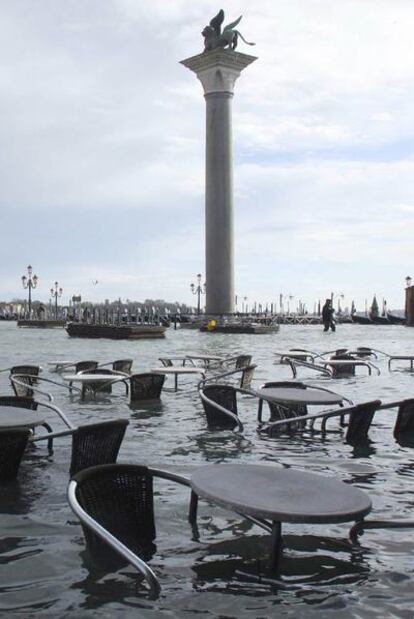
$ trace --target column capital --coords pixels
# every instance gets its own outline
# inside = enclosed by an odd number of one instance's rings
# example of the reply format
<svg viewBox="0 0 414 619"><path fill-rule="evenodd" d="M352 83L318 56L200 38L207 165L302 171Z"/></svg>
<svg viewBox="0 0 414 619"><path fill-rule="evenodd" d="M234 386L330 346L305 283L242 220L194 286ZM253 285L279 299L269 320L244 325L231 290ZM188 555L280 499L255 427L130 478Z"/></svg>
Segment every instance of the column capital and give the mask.
<svg viewBox="0 0 414 619"><path fill-rule="evenodd" d="M205 95L215 93L233 93L235 81L239 77L242 70L257 59L257 57L230 50L216 49L211 51L202 53L184 60L181 63L195 73L202 84Z"/></svg>

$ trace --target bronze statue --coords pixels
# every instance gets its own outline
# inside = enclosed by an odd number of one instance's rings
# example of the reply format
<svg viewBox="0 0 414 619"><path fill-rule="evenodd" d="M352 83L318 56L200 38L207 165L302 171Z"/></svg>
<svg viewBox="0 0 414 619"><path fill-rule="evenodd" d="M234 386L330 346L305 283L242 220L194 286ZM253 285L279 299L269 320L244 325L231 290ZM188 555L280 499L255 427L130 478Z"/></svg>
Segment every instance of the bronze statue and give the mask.
<svg viewBox="0 0 414 619"><path fill-rule="evenodd" d="M245 43L249 45L255 45L255 43L251 43L245 40L239 31L234 28L241 22L242 16L233 22L224 27L223 31L221 33L221 26L224 20L224 11L221 9L217 15L210 21L209 25L203 29L202 34L205 40L205 52L210 51L214 49L227 47L232 50L236 49L238 41L238 36L240 36Z"/></svg>

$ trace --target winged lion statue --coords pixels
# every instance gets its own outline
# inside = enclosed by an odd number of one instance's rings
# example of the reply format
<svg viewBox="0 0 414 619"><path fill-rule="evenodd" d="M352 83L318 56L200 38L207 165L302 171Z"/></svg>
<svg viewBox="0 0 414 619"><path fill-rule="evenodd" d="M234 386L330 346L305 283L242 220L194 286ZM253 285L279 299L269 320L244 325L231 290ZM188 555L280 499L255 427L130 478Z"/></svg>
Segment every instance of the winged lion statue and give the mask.
<svg viewBox="0 0 414 619"><path fill-rule="evenodd" d="M224 27L222 32L221 27L224 20L224 11L221 9L217 15L210 21L209 25L204 28L202 32L204 39L205 52L220 48L228 48L232 50L235 50L237 46L239 36L247 45L255 45L255 43L248 42L236 28L242 18L241 15L238 19Z"/></svg>

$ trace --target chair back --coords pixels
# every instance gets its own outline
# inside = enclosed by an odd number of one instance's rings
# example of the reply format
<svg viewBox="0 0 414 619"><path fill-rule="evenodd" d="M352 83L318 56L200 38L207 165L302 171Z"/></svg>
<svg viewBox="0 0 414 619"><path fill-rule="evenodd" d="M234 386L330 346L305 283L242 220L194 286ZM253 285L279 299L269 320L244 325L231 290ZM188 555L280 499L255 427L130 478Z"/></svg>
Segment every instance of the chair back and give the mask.
<svg viewBox="0 0 414 619"><path fill-rule="evenodd" d="M143 400L160 399L162 389L165 379L165 374L149 373L142 373L140 374L133 374L129 377L130 383L130 398L132 402Z"/></svg>
<svg viewBox="0 0 414 619"><path fill-rule="evenodd" d="M252 355L247 355L243 354L238 356L235 361L235 369L240 369L250 365L252 360Z"/></svg>
<svg viewBox="0 0 414 619"><path fill-rule="evenodd" d="M36 377L39 375L40 370L40 366L28 365L21 365L19 366L13 366L10 370L10 376L19 375L19 382L24 383L24 385L16 384L12 381L11 384L16 396L26 398L33 398L34 391L30 387L38 382Z"/></svg>
<svg viewBox="0 0 414 619"><path fill-rule="evenodd" d="M407 399L400 403L394 428L393 434L398 443L404 446L412 446L414 442L414 399Z"/></svg>
<svg viewBox="0 0 414 619"><path fill-rule="evenodd" d="M7 481L15 479L17 476L19 468L28 440L31 433L29 429L23 428L16 429L0 429L0 481Z"/></svg>
<svg viewBox="0 0 414 619"><path fill-rule="evenodd" d="M124 419L115 420L86 425L78 428L73 432L72 441L72 452L70 468L70 475L72 476L81 470L95 465L115 463L117 458L124 435L129 422Z"/></svg>
<svg viewBox="0 0 414 619"><path fill-rule="evenodd" d="M76 498L83 510L98 523L137 555L145 561L150 559L155 550L154 540L156 536L154 514L152 477L145 466L117 464L90 467L75 475L73 479L76 483ZM124 559L87 527L82 523L83 530L88 550L92 559L105 567L112 568L126 564Z"/></svg>
<svg viewBox="0 0 414 619"><path fill-rule="evenodd" d="M112 393L112 385L103 383L99 381L95 382L92 381L88 382L82 382L82 398L89 393L95 393L95 391L99 389L100 392L108 393ZM87 371L87 375L88 374L108 375L108 382L113 378L117 378L117 375L113 374L112 370L105 368L97 368Z"/></svg>
<svg viewBox="0 0 414 619"><path fill-rule="evenodd" d="M133 360L131 359L121 359L119 360L115 360L112 365L112 369L115 371L122 372L129 374L131 370L133 364Z"/></svg>
<svg viewBox="0 0 414 619"><path fill-rule="evenodd" d="M98 368L98 361L92 361L88 360L86 361L81 361L75 364L75 373L84 372L89 372Z"/></svg>
<svg viewBox="0 0 414 619"><path fill-rule="evenodd" d="M363 403L355 406L349 416L349 418L346 435L346 442L351 444L368 440L368 432L376 411L381 404L380 400Z"/></svg>
<svg viewBox="0 0 414 619"><path fill-rule="evenodd" d="M229 411L237 416L237 391L232 385L211 384L204 387L200 392L206 397ZM202 398L202 402L207 421L208 428L213 429L234 429L237 425L234 419L229 415L213 406Z"/></svg>
<svg viewBox="0 0 414 619"><path fill-rule="evenodd" d="M251 386L255 368L258 366L255 365L248 365L241 368L242 372L240 380L240 388L245 389L249 389Z"/></svg>
<svg viewBox="0 0 414 619"><path fill-rule="evenodd" d="M273 402L268 401L267 403L269 408L270 416L269 421L272 422L307 415L308 411L306 404L285 403ZM300 382L284 381L274 381L272 382L267 382L262 385L261 389L280 387L284 387L302 389L306 389L306 385ZM258 418L258 422L262 421L262 401L259 401ZM305 424L302 420L300 427L304 427Z"/></svg>
<svg viewBox="0 0 414 619"><path fill-rule="evenodd" d="M332 371L333 378L337 378L344 377L353 376L356 374L356 370L355 365L349 364L343 364L345 365L338 364L334 365L330 367ZM351 360L356 359L352 355L344 353L337 351L335 355L330 358L332 360Z"/></svg>

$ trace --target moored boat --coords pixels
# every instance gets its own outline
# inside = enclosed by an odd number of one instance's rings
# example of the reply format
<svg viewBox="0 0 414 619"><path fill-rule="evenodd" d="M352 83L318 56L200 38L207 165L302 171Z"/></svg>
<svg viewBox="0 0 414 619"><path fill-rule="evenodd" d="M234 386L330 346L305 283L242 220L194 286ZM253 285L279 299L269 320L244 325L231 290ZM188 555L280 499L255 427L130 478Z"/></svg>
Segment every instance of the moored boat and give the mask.
<svg viewBox="0 0 414 619"><path fill-rule="evenodd" d="M69 336L73 337L94 338L125 339L129 339L133 340L138 339L165 338L166 327L157 325L132 324L110 325L79 323L72 322L67 325L66 329Z"/></svg>

